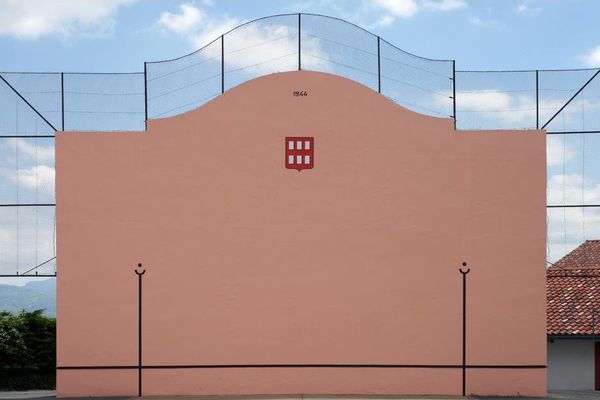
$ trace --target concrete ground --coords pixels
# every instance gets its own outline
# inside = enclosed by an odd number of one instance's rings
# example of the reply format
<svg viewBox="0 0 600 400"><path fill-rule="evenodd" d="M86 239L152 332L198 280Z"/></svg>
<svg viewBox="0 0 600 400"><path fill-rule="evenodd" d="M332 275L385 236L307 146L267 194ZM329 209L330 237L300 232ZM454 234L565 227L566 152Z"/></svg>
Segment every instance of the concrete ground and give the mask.
<svg viewBox="0 0 600 400"><path fill-rule="evenodd" d="M396 397L363 397L357 396L353 397L333 396L329 397L307 396L301 396L261 397L257 396L239 397L229 396L215 397L195 397L187 396L181 398L187 400L201 399L206 400L397 400L418 400L422 399L429 400L437 400L460 399L461 397L416 396ZM56 398L55 391L18 391L4 392L0 391L0 400L51 400ZM600 400L600 391L551 391L545 399L567 400L571 399L576 400ZM470 399L493 400L524 399L513 397L483 397L475 396ZM94 398L98 400L123 400L130 399L134 400L138 397L130 398ZM162 398L151 398L154 400L158 400ZM84 398L88 400L91 398Z"/></svg>
<svg viewBox="0 0 600 400"><path fill-rule="evenodd" d="M589 400L596 399L600 399L600 391L553 391L548 393L548 399L577 399L582 400L591 399Z"/></svg>
<svg viewBox="0 0 600 400"><path fill-rule="evenodd" d="M5 399L15 400L22 399L49 399L47 398L54 399L55 397L55 391L43 390L34 390L32 391L0 391L0 399L4 400Z"/></svg>

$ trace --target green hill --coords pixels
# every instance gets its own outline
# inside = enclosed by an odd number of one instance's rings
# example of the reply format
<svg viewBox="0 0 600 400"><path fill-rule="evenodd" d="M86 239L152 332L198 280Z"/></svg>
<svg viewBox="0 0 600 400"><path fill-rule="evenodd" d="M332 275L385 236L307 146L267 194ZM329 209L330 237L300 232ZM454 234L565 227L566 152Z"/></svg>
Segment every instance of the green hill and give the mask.
<svg viewBox="0 0 600 400"><path fill-rule="evenodd" d="M54 278L29 282L23 286L6 285L0 284L0 310L5 310L17 313L22 310L33 311L39 309L43 309L45 315L52 316L56 315L56 283Z"/></svg>

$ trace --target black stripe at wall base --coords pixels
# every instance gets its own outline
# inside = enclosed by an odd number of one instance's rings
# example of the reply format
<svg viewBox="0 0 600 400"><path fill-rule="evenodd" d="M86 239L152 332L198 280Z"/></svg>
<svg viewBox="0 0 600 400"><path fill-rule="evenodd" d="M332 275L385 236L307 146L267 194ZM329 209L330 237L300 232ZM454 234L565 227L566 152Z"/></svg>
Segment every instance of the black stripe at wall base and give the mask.
<svg viewBox="0 0 600 400"><path fill-rule="evenodd" d="M196 364L191 364L187 365L118 365L110 366L106 365L98 366L57 366L56 370L115 370L130 369L134 370L139 368L144 369L241 369L254 368L258 369L273 368L335 368L358 369L362 368L371 369L463 369L463 364L452 365L444 364L338 364ZM465 369L546 369L547 365L507 365L480 364L476 365L465 365Z"/></svg>

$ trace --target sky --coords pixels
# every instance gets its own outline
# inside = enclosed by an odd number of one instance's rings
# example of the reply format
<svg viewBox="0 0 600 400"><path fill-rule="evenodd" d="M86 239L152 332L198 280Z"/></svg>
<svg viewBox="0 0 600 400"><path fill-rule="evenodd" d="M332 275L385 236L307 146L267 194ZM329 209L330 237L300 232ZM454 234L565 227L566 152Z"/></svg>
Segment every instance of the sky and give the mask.
<svg viewBox="0 0 600 400"><path fill-rule="evenodd" d="M140 0L3 0L0 5L0 52L5 56L0 59L0 71L130 72L143 70L143 62L178 57L195 49L242 22L265 16L283 13L312 12L343 18L369 30L404 50L429 58L456 59L457 69L545 69L600 66L600 34L597 28L597 17L600 13L600 2L593 0L311 0L302 1L260 0L200 0L178 1Z"/></svg>
<svg viewBox="0 0 600 400"><path fill-rule="evenodd" d="M66 81L69 91L66 118L69 129L143 129L143 62L176 58L198 49L242 23L265 16L288 13L315 13L341 18L374 33L391 44L422 57L456 61L456 70L520 70L600 67L599 0L318 0L296 1L200 0L178 1L136 0L1 0L0 9L0 72L35 104L53 125L60 124L59 98L51 85L46 89L38 81L28 86L9 71L44 72L138 72L117 77L99 76L93 89L84 76L72 75ZM535 128L535 73L487 74L459 72L456 79L459 128ZM600 204L600 135L549 136L548 141L548 204ZM0 202L54 202L54 147L52 139L0 139ZM262 26L262 30L242 29L229 35L226 89L252 77L278 70L294 69L297 55L287 53L295 48L294 27ZM21 272L54 256L54 210L38 208L23 209L0 208L0 273L13 273L17 264ZM414 110L445 117L451 113L451 64L422 62L417 69L393 69L391 46L385 45L382 67L390 77L384 78L385 95ZM210 59L215 46L210 46L197 55L203 66L189 70L197 79L187 90L176 80L169 81L171 64L149 64L149 93L159 93L148 100L149 118L173 115L195 107L220 93L220 63ZM585 239L600 238L600 209L553 209L548 212L548 260L552 263ZM540 114L546 120L595 72L587 70L567 73L549 72L540 73ZM552 130L600 129L600 84L596 79L548 128ZM373 88L377 81L371 74L334 65L334 57L343 57L329 42L308 36L303 43L304 67L341 74ZM0 133L20 131L51 133L47 125L4 86L0 87L0 107L9 117L0 114ZM119 97L103 96L88 105L76 85L86 90L110 90L126 86L130 92ZM344 36L343 27L319 30L320 36L335 35L357 47L372 46L372 37ZM346 60L366 69L374 69L374 58L354 50ZM92 106L127 110L126 119L105 113L97 117L84 108ZM0 279L0 283L24 284L28 279ZM259 51L255 43L272 41L267 51ZM270 64L261 64L268 55L275 56ZM46 93L41 101L30 91ZM431 69L426 75L414 72L420 68ZM46 272L54 270L53 261L46 265ZM310 17L304 20L310 30ZM204 92L199 103L198 92Z"/></svg>

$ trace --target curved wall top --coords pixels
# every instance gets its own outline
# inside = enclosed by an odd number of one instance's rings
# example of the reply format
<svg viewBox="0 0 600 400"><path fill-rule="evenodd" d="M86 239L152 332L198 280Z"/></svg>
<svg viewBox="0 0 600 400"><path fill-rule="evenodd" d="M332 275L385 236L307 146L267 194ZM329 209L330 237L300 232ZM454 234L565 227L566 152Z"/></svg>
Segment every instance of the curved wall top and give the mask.
<svg viewBox="0 0 600 400"><path fill-rule="evenodd" d="M341 19L313 14L286 14L257 19L238 26L196 51L175 59L145 63L148 120L172 116L194 109L227 90L248 80L273 73L300 70L326 72L354 80L380 93L404 107L423 114L440 117L450 117L454 115L452 98L454 62L450 60L437 60L420 57L404 51L362 28Z"/></svg>

